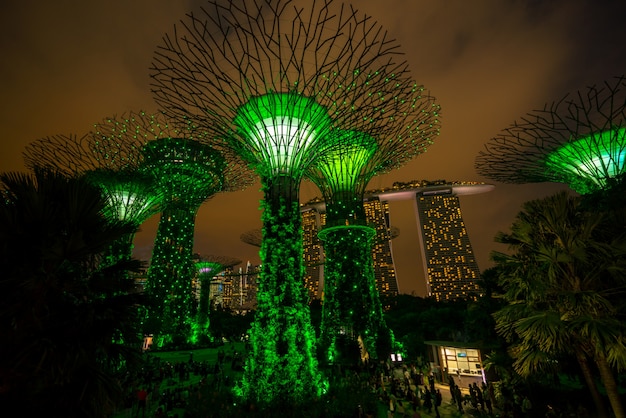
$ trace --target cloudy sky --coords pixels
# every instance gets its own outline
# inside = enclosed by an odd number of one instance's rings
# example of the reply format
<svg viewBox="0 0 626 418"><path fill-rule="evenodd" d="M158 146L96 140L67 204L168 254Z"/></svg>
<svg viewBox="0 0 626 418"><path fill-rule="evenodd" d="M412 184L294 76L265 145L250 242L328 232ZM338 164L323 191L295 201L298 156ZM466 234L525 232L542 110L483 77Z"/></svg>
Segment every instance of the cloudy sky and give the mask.
<svg viewBox="0 0 626 418"><path fill-rule="evenodd" d="M475 174L474 159L487 140L527 112L572 92L625 72L626 54L624 49L626 2L614 0L471 0L353 0L354 6L376 19L401 44L415 80L429 89L442 108L441 134L430 149L397 171L373 179L369 188L390 187L393 182L418 179L492 182ZM139 110L156 111L149 87L149 68L156 48L186 12L203 4L202 0L110 0L102 3L77 0L6 0L0 3L0 90L2 99L0 153L0 171L24 171L22 152L28 142L55 134L83 134L105 117ZM257 249L239 241L240 234L260 227L260 186L258 182L243 192L219 194L201 207L197 220L196 252L259 262ZM481 270L490 267L489 252L500 247L492 241L497 231L507 231L522 202L551 194L566 187L553 184L508 185L498 183L491 193L463 197L460 203ZM391 223L400 229L400 236L393 243L401 292L422 294L421 267L416 263L417 231L412 206L408 201L392 205ZM148 259L158 220L156 216L143 225L136 242L136 253ZM316 188L309 183L302 183L302 200L318 195Z"/></svg>

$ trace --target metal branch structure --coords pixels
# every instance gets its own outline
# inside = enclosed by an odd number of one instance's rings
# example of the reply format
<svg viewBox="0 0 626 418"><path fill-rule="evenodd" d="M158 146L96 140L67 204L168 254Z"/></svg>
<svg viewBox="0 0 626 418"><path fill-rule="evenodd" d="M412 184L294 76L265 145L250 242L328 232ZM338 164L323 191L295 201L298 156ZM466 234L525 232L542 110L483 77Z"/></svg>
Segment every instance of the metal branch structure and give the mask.
<svg viewBox="0 0 626 418"><path fill-rule="evenodd" d="M95 125L96 146L102 160L126 160L128 154L137 154L139 159L138 170L154 178L153 187L163 195L161 214L147 278L146 289L152 301L146 327L148 332L154 334L153 341L156 346L161 347L168 344L193 343L199 338L199 328L195 321L197 308L193 295L192 281L195 275L195 267L192 259L193 253L195 218L200 205L219 192L239 189L253 181L250 173L234 154L218 150L199 140L205 133L190 127L183 129L171 127L164 115L141 112L130 112L119 117L105 118L103 122Z"/></svg>
<svg viewBox="0 0 626 418"><path fill-rule="evenodd" d="M262 238L262 229L254 229L245 232L240 235L240 240L245 243L257 247L261 248Z"/></svg>
<svg viewBox="0 0 626 418"><path fill-rule="evenodd" d="M626 78L622 75L600 84L583 89L539 110L531 112L490 140L476 159L475 166L478 173L495 180L506 183L559 182L568 184L575 192L586 194L608 187L611 181L625 172L626 146Z"/></svg>
<svg viewBox="0 0 626 418"><path fill-rule="evenodd" d="M139 158L137 153L128 152L124 154L124 158L102 158L90 133L80 137L76 135L58 135L46 137L32 142L26 147L23 153L26 166L31 169L43 169L57 171L68 176L84 176L92 183L99 187L107 203L104 214L108 219L129 222L137 228L150 217L160 211L163 194L153 188L153 178L138 170ZM134 234L129 235L113 243L106 256L108 265L131 257L132 253ZM120 154L119 144L113 144L111 150L113 154Z"/></svg>
<svg viewBox="0 0 626 418"><path fill-rule="evenodd" d="M334 129L354 129L385 140L406 145L407 156L414 155L419 146L432 140L431 120L420 113L437 114L437 105L421 107L423 88L412 81L398 45L373 19L349 6L330 0L307 2L306 8L291 0L234 0L227 3L209 0L199 13L186 16L156 51L152 67L152 84L155 100L171 118L200 127L212 133L210 138L214 146L232 149L247 161L261 178L264 194L262 221L261 266L255 321L250 332L252 351L248 356L242 381L237 386L237 394L245 400L263 405L300 404L318 395L323 388L315 354L315 338L303 285L301 217L299 211L299 184L305 172L318 154L333 144L329 140ZM406 158L401 152L388 162L390 167Z"/></svg>

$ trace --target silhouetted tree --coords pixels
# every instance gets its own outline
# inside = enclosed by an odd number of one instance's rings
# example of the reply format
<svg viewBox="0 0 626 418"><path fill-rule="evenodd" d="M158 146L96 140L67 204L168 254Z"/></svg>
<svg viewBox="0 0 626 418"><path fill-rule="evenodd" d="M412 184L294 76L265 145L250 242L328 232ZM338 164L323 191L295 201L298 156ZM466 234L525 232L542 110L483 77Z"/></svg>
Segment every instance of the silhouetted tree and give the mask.
<svg viewBox="0 0 626 418"><path fill-rule="evenodd" d="M114 411L123 394L119 378L124 369L131 366L140 358L141 340L137 330L139 323L137 314L140 295L133 293L134 283L126 274L130 271L138 271L141 266L136 260L124 260L104 268L105 254L113 241L134 231L134 226L106 219L102 212L106 203L95 186L82 179L65 177L57 173L40 171L34 174L10 173L0 174L0 227L0 331L0 401L4 415L11 416L15 413L25 416L106 417Z"/></svg>

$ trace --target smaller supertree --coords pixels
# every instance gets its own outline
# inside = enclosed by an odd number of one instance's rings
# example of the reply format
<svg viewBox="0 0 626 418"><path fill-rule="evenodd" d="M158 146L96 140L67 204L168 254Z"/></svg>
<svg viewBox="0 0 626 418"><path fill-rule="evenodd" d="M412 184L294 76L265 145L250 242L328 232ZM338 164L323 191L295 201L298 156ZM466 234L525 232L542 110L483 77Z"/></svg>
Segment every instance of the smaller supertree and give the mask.
<svg viewBox="0 0 626 418"><path fill-rule="evenodd" d="M42 138L29 144L24 151L25 165L33 170L40 169L53 170L69 176L83 176L93 184L99 187L107 203L104 214L108 219L131 223L137 230L143 222L159 211L162 199L162 193L153 187L154 178L138 171L139 156L137 152L122 149L122 144L113 143L107 155L103 158L98 149L98 141L91 133L80 137L73 135L58 135ZM134 232L115 241L106 255L108 265L113 265L117 261L130 258L132 254Z"/></svg>
<svg viewBox="0 0 626 418"><path fill-rule="evenodd" d="M107 118L96 126L94 137L98 138L97 149L101 159L125 161L128 155L138 155L138 170L154 179L154 188L162 194L161 216L149 269L146 289L153 302L146 331L156 334L154 341L156 346L174 342L182 343L194 341L192 330L196 307L193 299L192 282L195 272L192 258L196 214L201 204L219 192L239 189L251 183L252 177L244 165L232 154L211 147L205 133L189 125L183 128L173 128L162 114L148 114L144 112L130 112L124 116Z"/></svg>
<svg viewBox="0 0 626 418"><path fill-rule="evenodd" d="M195 313L193 309L192 279L194 274L192 259L196 213L202 203L222 189L225 161L219 152L205 145L191 139L181 138L161 138L147 143L142 149L144 161L142 170L155 176L157 187L164 192L164 207L157 232L148 278L147 289L159 310L160 335L166 338L165 342L179 342L192 340L192 318Z"/></svg>
<svg viewBox="0 0 626 418"><path fill-rule="evenodd" d="M308 176L318 185L326 201L326 227L318 234L324 243L324 250L326 259L324 267L324 299L320 341L318 349L324 353L321 358L330 362L334 362L338 353L348 355L351 350L339 349L337 339L341 335L346 335L348 339L356 343L358 338L366 339L369 350L374 347L378 328L383 325L381 308L377 298L373 297L376 291L375 283L367 283L374 275L371 253L371 240L376 231L367 225L363 203L363 194L370 176L361 174L378 147L377 142L370 136L359 132L336 130L331 137L332 147L319 156L308 172Z"/></svg>
<svg viewBox="0 0 626 418"><path fill-rule="evenodd" d="M495 180L508 183L557 182L567 183L577 193L586 194L605 188L625 172L626 148L626 76L620 76L599 86L591 86L541 109L531 112L490 140L483 151L477 156L475 166L478 173Z"/></svg>
<svg viewBox="0 0 626 418"><path fill-rule="evenodd" d="M210 310L211 288L211 282L213 278L228 268L241 264L241 260L224 256L208 255L200 258L195 264L197 275L199 288L200 288L196 321L194 325L194 334L200 343L208 342L210 338Z"/></svg>

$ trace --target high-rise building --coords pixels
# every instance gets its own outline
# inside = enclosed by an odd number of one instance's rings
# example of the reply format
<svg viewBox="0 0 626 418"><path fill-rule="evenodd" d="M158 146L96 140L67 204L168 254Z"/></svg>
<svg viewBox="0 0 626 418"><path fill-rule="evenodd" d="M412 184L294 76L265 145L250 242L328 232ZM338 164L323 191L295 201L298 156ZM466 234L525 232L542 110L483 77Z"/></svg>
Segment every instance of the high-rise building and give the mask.
<svg viewBox="0 0 626 418"><path fill-rule="evenodd" d="M302 209L303 245L303 250L305 271L304 280L310 298L323 298L321 294L323 287L323 256L322 243L318 235L319 226L325 224L325 214L320 212L313 206Z"/></svg>
<svg viewBox="0 0 626 418"><path fill-rule="evenodd" d="M480 273L461 212L459 196L482 193L492 190L495 186L482 183L466 182L427 181L423 180L404 183L394 183L393 187L371 192L384 201L413 199L415 203L415 211L421 247L420 251L424 268L424 279L426 283L426 296L434 298L439 301L461 298L474 298L478 296L479 288L477 283Z"/></svg>
<svg viewBox="0 0 626 418"><path fill-rule="evenodd" d="M365 195L364 205L369 225L376 229L373 247L373 256L377 287L381 295L397 295L399 290L393 255L391 240L397 232L390 224L390 201L403 200L413 200L415 204L415 213L420 246L419 252L424 266L423 279L426 283L426 296L441 300L448 300L460 298L476 298L479 290L477 283L480 273L461 212L459 196L483 193L493 189L494 185L472 182L448 182L444 180L430 181L422 180L404 183L396 182L392 187L367 191ZM324 272L323 267L324 259L322 242L317 236L318 231L325 225L325 205L321 199L314 199L302 205L304 255L306 268L305 283L311 298L322 298L323 280Z"/></svg>
<svg viewBox="0 0 626 418"><path fill-rule="evenodd" d="M480 273L462 216L458 196L454 195L451 188L442 190L417 192L416 197L416 205L418 216L418 221L422 239L425 273L428 295L433 297L437 300L446 300L470 297L476 298L479 288L477 283Z"/></svg>
<svg viewBox="0 0 626 418"><path fill-rule="evenodd" d="M364 206L369 225L375 229L376 233L372 247L372 252L376 282L377 288L381 296L396 296L398 293L398 285L392 253L391 240L393 238L389 215L389 205L387 201L381 200L377 197L365 197Z"/></svg>

